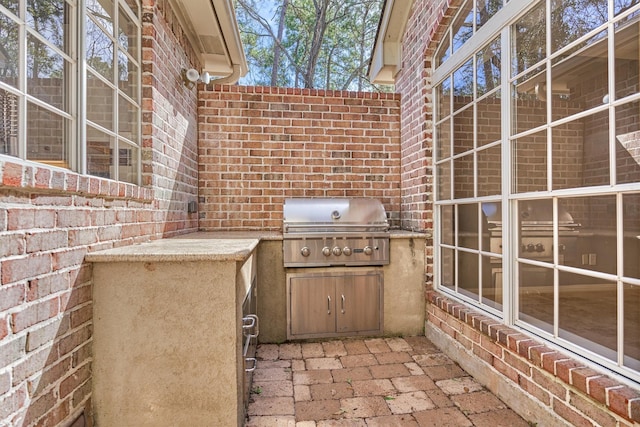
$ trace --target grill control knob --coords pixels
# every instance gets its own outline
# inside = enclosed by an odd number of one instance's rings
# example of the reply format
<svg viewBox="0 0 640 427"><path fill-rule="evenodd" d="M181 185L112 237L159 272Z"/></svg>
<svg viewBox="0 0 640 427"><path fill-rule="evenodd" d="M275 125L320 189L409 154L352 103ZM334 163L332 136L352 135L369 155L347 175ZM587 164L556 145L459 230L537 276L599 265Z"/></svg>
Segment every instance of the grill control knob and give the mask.
<svg viewBox="0 0 640 427"><path fill-rule="evenodd" d="M373 252L373 251L372 247L368 246L365 246L363 249L363 253L368 256L372 254Z"/></svg>
<svg viewBox="0 0 640 427"><path fill-rule="evenodd" d="M528 252L532 252L536 249L535 248L534 244L530 243L528 245L527 243L526 250Z"/></svg>
<svg viewBox="0 0 640 427"><path fill-rule="evenodd" d="M300 252L303 257L308 257L310 254L310 249L306 246L302 248Z"/></svg>
<svg viewBox="0 0 640 427"><path fill-rule="evenodd" d="M545 249L543 244L541 243L537 243L539 244L536 244L535 248L536 252L543 252Z"/></svg>
<svg viewBox="0 0 640 427"><path fill-rule="evenodd" d="M322 248L322 254L325 256L330 256L331 254L332 253L330 248L326 246Z"/></svg>
<svg viewBox="0 0 640 427"><path fill-rule="evenodd" d="M342 250L341 248L336 246L332 250L333 255L338 256L342 254Z"/></svg>
<svg viewBox="0 0 640 427"><path fill-rule="evenodd" d="M347 256L350 256L352 253L352 249L348 247L344 247L342 250L342 253Z"/></svg>

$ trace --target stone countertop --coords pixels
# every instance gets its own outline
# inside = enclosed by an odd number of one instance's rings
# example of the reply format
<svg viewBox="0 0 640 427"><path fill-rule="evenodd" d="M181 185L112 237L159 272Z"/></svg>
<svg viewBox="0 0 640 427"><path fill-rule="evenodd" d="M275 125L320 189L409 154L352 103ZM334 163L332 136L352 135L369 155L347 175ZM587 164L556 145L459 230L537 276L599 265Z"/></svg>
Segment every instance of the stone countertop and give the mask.
<svg viewBox="0 0 640 427"><path fill-rule="evenodd" d="M214 233L198 232L165 239L161 239L145 243L98 251L86 255L86 261L91 262L178 262L201 261L245 261L256 248L264 233Z"/></svg>
<svg viewBox="0 0 640 427"><path fill-rule="evenodd" d="M245 261L255 249L261 240L282 240L282 233L275 231L225 231L221 232L197 232L170 238L156 240L145 243L109 249L90 253L86 255L86 261L91 262L153 262L208 261ZM431 233L416 232L401 230L390 230L390 238L431 238Z"/></svg>

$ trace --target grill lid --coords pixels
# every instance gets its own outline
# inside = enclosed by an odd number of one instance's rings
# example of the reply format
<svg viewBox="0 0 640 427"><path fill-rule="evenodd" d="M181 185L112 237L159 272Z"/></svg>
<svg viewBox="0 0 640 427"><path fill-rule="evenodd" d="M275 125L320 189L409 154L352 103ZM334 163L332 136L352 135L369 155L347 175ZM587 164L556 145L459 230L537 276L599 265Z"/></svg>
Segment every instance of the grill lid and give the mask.
<svg viewBox="0 0 640 427"><path fill-rule="evenodd" d="M531 227L536 226L551 227L553 220L553 208L552 201L547 199L541 200L526 200L518 202L519 219L522 225ZM486 216L490 227L501 227L502 223L502 219L501 210L493 203L485 203L482 208L483 212ZM558 224L562 227L579 227L579 224L575 223L573 217L562 205L558 205Z"/></svg>
<svg viewBox="0 0 640 427"><path fill-rule="evenodd" d="M331 232L344 231L349 232L354 231L387 231L389 227L384 207L379 200L367 198L297 198L285 200L283 210L285 232Z"/></svg>

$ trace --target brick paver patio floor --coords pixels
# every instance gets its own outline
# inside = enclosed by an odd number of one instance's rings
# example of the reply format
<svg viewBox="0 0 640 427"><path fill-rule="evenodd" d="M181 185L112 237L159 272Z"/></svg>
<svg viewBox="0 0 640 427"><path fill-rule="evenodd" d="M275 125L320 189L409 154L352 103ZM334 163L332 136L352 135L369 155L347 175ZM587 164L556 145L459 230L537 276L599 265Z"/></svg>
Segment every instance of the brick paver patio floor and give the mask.
<svg viewBox="0 0 640 427"><path fill-rule="evenodd" d="M263 344L258 347L258 359L248 411L247 427L400 427L425 426L530 427L529 423L516 414L494 395L478 383L425 337L348 339L305 343Z"/></svg>

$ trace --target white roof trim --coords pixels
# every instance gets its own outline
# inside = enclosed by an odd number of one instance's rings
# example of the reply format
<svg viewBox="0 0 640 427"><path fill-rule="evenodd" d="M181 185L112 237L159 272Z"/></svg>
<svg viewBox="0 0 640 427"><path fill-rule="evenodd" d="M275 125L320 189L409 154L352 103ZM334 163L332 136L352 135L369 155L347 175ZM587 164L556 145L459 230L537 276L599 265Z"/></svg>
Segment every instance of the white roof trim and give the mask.
<svg viewBox="0 0 640 427"><path fill-rule="evenodd" d="M223 77L234 77L229 83L235 83L239 77L243 76L248 72L248 68L233 5L233 0L170 0L176 15L182 26L189 40L198 54L202 67L202 71L206 71L214 76Z"/></svg>
<svg viewBox="0 0 640 427"><path fill-rule="evenodd" d="M373 50L369 70L369 78L373 83L384 84L394 84L396 75L400 71L402 64L402 39L408 19L410 15L414 0L386 0L379 25L377 36Z"/></svg>

